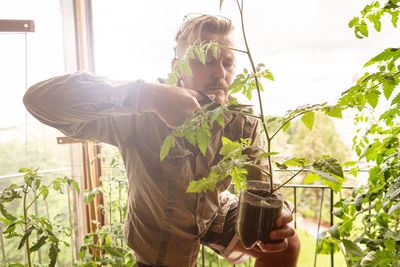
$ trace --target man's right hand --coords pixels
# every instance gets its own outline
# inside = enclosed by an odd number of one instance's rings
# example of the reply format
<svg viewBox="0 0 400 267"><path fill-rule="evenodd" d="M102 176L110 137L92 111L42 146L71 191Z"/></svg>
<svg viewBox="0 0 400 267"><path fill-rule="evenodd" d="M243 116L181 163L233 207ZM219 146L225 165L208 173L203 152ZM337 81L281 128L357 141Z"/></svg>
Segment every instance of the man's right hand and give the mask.
<svg viewBox="0 0 400 267"><path fill-rule="evenodd" d="M146 82L140 92L139 109L143 112L153 112L157 114L162 121L166 123L168 127L175 128L180 125L191 116L196 109L200 108L200 105L198 101L202 100L203 96L201 94L194 90L161 84L148 83Z"/></svg>

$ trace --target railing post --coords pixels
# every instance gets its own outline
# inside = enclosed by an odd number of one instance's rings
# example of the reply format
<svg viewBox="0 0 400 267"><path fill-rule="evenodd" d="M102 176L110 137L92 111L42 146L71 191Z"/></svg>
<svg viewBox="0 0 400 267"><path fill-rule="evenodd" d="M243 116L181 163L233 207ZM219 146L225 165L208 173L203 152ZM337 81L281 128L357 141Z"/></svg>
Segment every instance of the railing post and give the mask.
<svg viewBox="0 0 400 267"><path fill-rule="evenodd" d="M204 246L202 243L201 247L202 259L202 267L205 267L205 255Z"/></svg>
<svg viewBox="0 0 400 267"><path fill-rule="evenodd" d="M317 232L316 239L315 255L314 258L314 267L316 267L317 259L317 252L318 240L320 228L322 213L323 204L324 198L325 187L322 187L321 203L320 206L318 222Z"/></svg>

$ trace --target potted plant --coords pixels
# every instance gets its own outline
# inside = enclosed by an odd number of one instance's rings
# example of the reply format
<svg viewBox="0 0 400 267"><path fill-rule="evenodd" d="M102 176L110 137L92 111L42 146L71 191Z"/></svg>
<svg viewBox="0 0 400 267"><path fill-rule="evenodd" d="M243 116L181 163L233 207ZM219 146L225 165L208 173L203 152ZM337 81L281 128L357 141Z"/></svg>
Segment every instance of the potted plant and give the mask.
<svg viewBox="0 0 400 267"><path fill-rule="evenodd" d="M337 161L329 156L321 156L316 160L297 157L289 157L279 163L277 159L278 152L271 149L272 142L279 132L287 130L292 120L299 118L311 130L313 126L315 112L319 111L334 117L341 117L342 106L330 106L326 104L304 105L289 111L282 117L267 118L264 112L261 94L263 90L262 79L273 81L273 74L261 63L256 65L252 56L246 36L244 25L244 18L243 1L235 0L239 12L245 48L241 49L223 46L213 41L209 42L197 41L186 49L184 60L177 60L170 75L168 81L174 85L181 75L181 71L191 74L190 66L185 58L196 58L204 64L207 53L212 53L216 58L218 49L230 49L247 55L250 63L250 70L244 69L242 74L237 75L235 79L228 89L231 94L240 93L252 100L252 95L256 92L260 114L254 114L251 109L247 109L240 106L236 98L231 97L226 104L221 105L209 100L200 109L196 111L190 119L176 129L165 139L160 152L161 161L166 157L170 149L175 146L175 139L184 138L193 145L198 147L205 156L211 136L211 130L214 124L218 124L224 127L224 113L231 113L254 117L258 119L262 129L262 136L258 137L265 139L266 145L262 152L258 158L267 161L267 168L261 168L249 160L245 151L255 147L259 140L244 139L237 141L232 141L225 137L221 139L222 147L220 151L221 160L211 167L211 172L207 177L191 182L186 192L203 192L207 190L214 190L217 183L230 176L236 187L241 191L239 217L238 227L243 230L246 225L251 227L248 222L239 218L244 215L248 217L250 213L272 227L282 208L282 195L279 190L306 169L309 173L306 178L307 183L322 179L323 183L332 188L336 193L340 190L344 180L342 167ZM269 177L268 184L257 185L247 182L247 176L249 167L255 169ZM273 171L274 165L282 170L291 167L295 167L299 170L291 174L279 185L275 185ZM269 126L273 124L279 126L274 130ZM224 1L220 0L220 9ZM262 235L269 236L264 231ZM270 240L261 240L266 242Z"/></svg>

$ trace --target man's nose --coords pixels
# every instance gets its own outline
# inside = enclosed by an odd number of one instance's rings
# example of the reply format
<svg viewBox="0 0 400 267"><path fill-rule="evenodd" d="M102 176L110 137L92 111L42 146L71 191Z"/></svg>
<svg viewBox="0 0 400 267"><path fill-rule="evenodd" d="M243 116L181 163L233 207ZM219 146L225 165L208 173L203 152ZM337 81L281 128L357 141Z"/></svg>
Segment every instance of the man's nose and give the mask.
<svg viewBox="0 0 400 267"><path fill-rule="evenodd" d="M214 77L220 79L225 79L226 75L226 71L222 62L218 62L215 66L214 73Z"/></svg>

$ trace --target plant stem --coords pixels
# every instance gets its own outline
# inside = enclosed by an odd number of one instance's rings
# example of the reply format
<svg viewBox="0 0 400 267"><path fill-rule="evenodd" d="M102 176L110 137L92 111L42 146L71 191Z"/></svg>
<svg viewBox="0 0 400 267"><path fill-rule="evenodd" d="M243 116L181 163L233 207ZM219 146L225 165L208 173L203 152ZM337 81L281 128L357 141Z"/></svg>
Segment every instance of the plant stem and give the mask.
<svg viewBox="0 0 400 267"><path fill-rule="evenodd" d="M27 210L32 206L42 193L43 193L44 189L43 189L37 194L35 194L34 198L31 203L27 206ZM48 188L52 183L48 185L45 187Z"/></svg>
<svg viewBox="0 0 400 267"><path fill-rule="evenodd" d="M254 75L254 79L255 79L258 98L260 110L260 114L262 126L266 135L267 141L267 151L270 152L271 150L271 142L272 138L269 137L269 134L266 125L264 117L263 107L262 103L260 86L259 81L257 75ZM243 1L241 2L241 6L238 0L236 0L239 9L241 22L242 33L245 44L248 57L254 74L258 72L257 71L250 51L244 27L243 8ZM270 172L270 188L269 195L271 196L273 192L273 177L271 155L267 156L268 164Z"/></svg>
<svg viewBox="0 0 400 267"><path fill-rule="evenodd" d="M291 177L275 189L273 189L273 191L277 191L278 190L288 183L293 179L305 169L304 167L302 168L298 171L291 176L293 177Z"/></svg>
<svg viewBox="0 0 400 267"><path fill-rule="evenodd" d="M228 109L229 112L231 113L238 114L246 116L253 117L259 119L260 119L260 116L255 115L250 113L239 111L232 110Z"/></svg>
<svg viewBox="0 0 400 267"><path fill-rule="evenodd" d="M217 45L218 47L231 50L234 51L236 51L242 53L248 54L248 52L244 50L239 49L231 47L218 44Z"/></svg>
<svg viewBox="0 0 400 267"><path fill-rule="evenodd" d="M28 232L27 231L28 225L27 221L28 219L28 212L29 206L27 209L27 199L28 189L28 185L26 185L24 189L23 207L24 219L24 233ZM27 255L28 266L31 267L32 267L32 264L30 255L29 236L28 236L25 241L25 247Z"/></svg>

